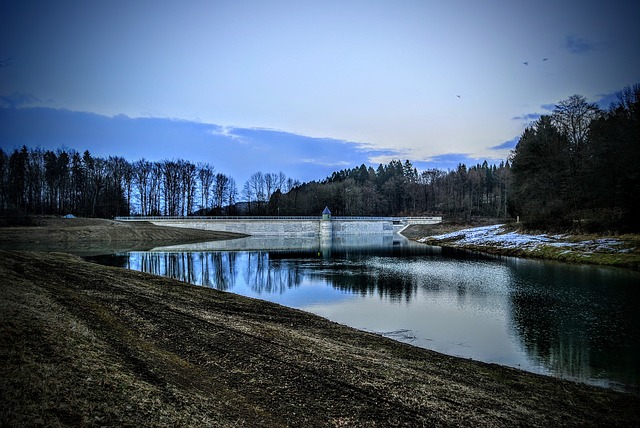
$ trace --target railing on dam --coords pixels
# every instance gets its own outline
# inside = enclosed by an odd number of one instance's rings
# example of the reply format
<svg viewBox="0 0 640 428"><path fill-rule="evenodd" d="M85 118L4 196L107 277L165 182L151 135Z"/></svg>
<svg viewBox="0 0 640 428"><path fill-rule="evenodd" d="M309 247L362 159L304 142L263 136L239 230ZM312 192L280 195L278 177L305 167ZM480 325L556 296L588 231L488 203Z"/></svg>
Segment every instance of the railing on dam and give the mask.
<svg viewBox="0 0 640 428"><path fill-rule="evenodd" d="M164 220L317 220L321 218L320 216L128 216L126 217L115 217L115 220L120 221L131 221Z"/></svg>

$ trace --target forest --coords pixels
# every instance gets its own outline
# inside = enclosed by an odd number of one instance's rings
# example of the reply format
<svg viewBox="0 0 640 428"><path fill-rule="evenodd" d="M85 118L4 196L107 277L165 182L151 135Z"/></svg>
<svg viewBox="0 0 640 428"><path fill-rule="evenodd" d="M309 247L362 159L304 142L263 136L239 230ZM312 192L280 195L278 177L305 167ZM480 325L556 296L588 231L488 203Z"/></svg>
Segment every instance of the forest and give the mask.
<svg viewBox="0 0 640 428"><path fill-rule="evenodd" d="M509 157L498 165L484 163L468 166L461 164L454 170L431 169L418 171L409 160L394 160L376 167L364 165L335 172L321 181L302 183L281 173L255 172L240 189L233 178L219 172L209 163L193 163L187 160L129 161L120 156L95 157L88 151L30 149L24 146L9 153L0 149L0 215L14 218L46 214L103 217L134 215L319 215L327 205L335 215L348 216L442 215L451 220L467 222L476 217L517 218L527 227L542 229L627 232L638 231L640 136L640 83L621 90L610 109L602 110L578 94L558 103L552 114L543 116L526 128Z"/></svg>
<svg viewBox="0 0 640 428"><path fill-rule="evenodd" d="M511 155L511 169L512 179L510 194L512 215L519 215L530 228L544 229L631 232L639 230L640 186L640 83L620 91L618 99L607 111L602 111L594 104L589 104L583 96L575 95L557 104L552 115L541 117L524 131Z"/></svg>

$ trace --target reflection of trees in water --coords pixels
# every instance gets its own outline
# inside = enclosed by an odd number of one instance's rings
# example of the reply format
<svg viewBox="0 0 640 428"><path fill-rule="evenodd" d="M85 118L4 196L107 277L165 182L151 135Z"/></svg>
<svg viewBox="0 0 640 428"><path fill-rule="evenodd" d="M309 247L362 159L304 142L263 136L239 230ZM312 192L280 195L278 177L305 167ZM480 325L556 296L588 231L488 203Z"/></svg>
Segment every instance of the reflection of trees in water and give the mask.
<svg viewBox="0 0 640 428"><path fill-rule="evenodd" d="M571 311L576 309L562 308L553 298L543 295L526 295L513 294L512 299L513 308L512 315L516 325L516 329L527 349L529 355L549 369L553 373L583 379L592 377L590 366L590 346L584 325L567 315Z"/></svg>
<svg viewBox="0 0 640 428"><path fill-rule="evenodd" d="M240 269L238 265L241 257L235 252L194 252L160 253L149 252L131 254L128 261L118 261L134 269L137 263L140 271L168 277L193 284L216 288L220 290L230 290L235 287L237 275L240 271L244 272L244 280L255 291L261 293L282 293L288 288L299 286L302 282L303 270L294 262L283 260L270 261L269 252L254 252L246 253L246 269Z"/></svg>
<svg viewBox="0 0 640 428"><path fill-rule="evenodd" d="M260 294L264 293L268 294L277 293L281 294L285 291L290 288L299 286L302 281L302 273L298 263L278 259L271 260L269 252L252 252L247 254L248 258L247 265L245 272L245 282L250 286L252 290Z"/></svg>
<svg viewBox="0 0 640 428"><path fill-rule="evenodd" d="M626 380L633 379L634 385L640 385L640 374L637 369L640 359L640 322L637 315L639 307L636 299L629 299L621 289L625 286L617 283L614 278L593 280L589 274L566 266L547 266L541 263L534 266L520 267L513 272L516 277L515 288L511 294L512 316L515 329L530 355L554 374L584 380L602 378ZM602 286L602 284L614 284L615 288Z"/></svg>
<svg viewBox="0 0 640 428"><path fill-rule="evenodd" d="M179 253L138 253L139 263L141 271L168 277L193 284L212 287L222 290L228 290L235 285L236 253L204 252L181 252Z"/></svg>
<svg viewBox="0 0 640 428"><path fill-rule="evenodd" d="M203 253L206 261L206 269L202 270L203 284L212 287L225 291L232 289L235 285L236 257L236 253L226 253L216 252L214 253Z"/></svg>
<svg viewBox="0 0 640 428"><path fill-rule="evenodd" d="M411 300L417 291L418 285L412 276L404 276L387 273L382 270L378 269L358 263L351 264L333 263L316 273L311 274L312 277L318 277L326 281L333 287L341 291L353 294L358 294L364 296L378 295L382 299L389 299L393 301L399 301L404 300L408 302Z"/></svg>

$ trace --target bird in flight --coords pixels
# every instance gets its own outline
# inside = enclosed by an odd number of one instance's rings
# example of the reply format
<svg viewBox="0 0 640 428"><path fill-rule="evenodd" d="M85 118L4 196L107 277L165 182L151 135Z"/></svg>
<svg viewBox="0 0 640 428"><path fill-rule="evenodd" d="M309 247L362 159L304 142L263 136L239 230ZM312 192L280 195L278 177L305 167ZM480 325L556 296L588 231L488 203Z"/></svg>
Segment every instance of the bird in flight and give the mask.
<svg viewBox="0 0 640 428"><path fill-rule="evenodd" d="M461 96L459 95L456 96L459 98L461 98Z"/></svg>
<svg viewBox="0 0 640 428"><path fill-rule="evenodd" d="M543 58L542 60L543 62L548 60L548 58Z"/></svg>
<svg viewBox="0 0 640 428"><path fill-rule="evenodd" d="M529 63L530 62L526 61L522 63L525 65L528 65Z"/></svg>

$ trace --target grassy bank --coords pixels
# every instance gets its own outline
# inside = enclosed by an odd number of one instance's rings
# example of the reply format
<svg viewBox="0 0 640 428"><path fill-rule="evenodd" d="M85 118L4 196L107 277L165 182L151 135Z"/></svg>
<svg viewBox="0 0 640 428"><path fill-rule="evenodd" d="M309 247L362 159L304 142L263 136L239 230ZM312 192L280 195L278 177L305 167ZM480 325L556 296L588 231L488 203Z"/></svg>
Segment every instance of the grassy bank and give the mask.
<svg viewBox="0 0 640 428"><path fill-rule="evenodd" d="M555 234L521 231L513 226L505 225L494 230L485 231L485 226L471 227L467 225L444 225L417 225L402 234L410 238L426 244L506 256L524 257L575 263L591 264L620 267L636 270L640 270L640 235L605 236L601 235Z"/></svg>
<svg viewBox="0 0 640 428"><path fill-rule="evenodd" d="M446 356L336 324L311 314L252 299L137 272L96 265L65 253L0 252L0 343L0 426L367 426L487 426L640 425L640 397L483 363Z"/></svg>

